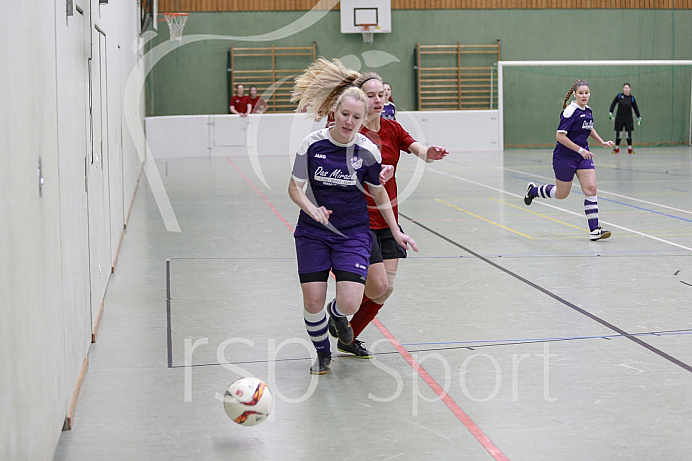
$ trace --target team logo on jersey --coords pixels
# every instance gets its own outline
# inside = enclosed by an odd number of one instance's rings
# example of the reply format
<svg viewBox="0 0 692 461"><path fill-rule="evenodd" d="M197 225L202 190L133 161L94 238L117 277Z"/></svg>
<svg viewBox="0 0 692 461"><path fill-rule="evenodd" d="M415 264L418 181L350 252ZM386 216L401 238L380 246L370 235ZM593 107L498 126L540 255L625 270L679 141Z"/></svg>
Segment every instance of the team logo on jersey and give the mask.
<svg viewBox="0 0 692 461"><path fill-rule="evenodd" d="M344 172L339 168L335 169L331 171L325 170L322 166L318 166L314 174L314 179L319 182L327 186L352 186L356 184L358 180L357 176L357 172L349 173L351 172Z"/></svg>
<svg viewBox="0 0 692 461"><path fill-rule="evenodd" d="M315 154L315 158L324 159L326 159L326 155L322 154Z"/></svg>
<svg viewBox="0 0 692 461"><path fill-rule="evenodd" d="M585 120L582 125L582 129L589 130L593 130L593 120Z"/></svg>
<svg viewBox="0 0 692 461"><path fill-rule="evenodd" d="M352 166L355 170L362 168L363 162L364 161L360 158L355 156L351 158L351 162Z"/></svg>

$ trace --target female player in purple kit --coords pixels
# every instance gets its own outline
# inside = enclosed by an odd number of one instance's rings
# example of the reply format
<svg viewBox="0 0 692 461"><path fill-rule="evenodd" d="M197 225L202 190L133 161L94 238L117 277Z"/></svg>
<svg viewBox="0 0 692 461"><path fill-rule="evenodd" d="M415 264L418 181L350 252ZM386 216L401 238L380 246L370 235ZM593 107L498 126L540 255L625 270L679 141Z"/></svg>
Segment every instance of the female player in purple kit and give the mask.
<svg viewBox="0 0 692 461"><path fill-rule="evenodd" d="M337 94L329 88L326 97L317 84L300 96L299 111L307 106L308 118L333 110L336 124L308 135L298 149L288 190L290 197L301 209L294 235L304 307L303 311L306 328L318 354L317 360L310 369L311 374L325 374L332 360L328 331L328 319L324 310L329 272L333 272L336 279L336 303L330 303L327 308L338 332L339 340L347 344L353 342L353 335L347 317L357 311L362 301L368 269L372 243L366 197L364 190L365 184L385 218L397 243L405 249L409 245L417 252L416 243L399 229L385 189L380 183L381 157L378 148L359 131L367 113L368 99L359 88L347 87ZM335 105L332 99L338 95Z"/></svg>
<svg viewBox="0 0 692 461"><path fill-rule="evenodd" d="M566 95L556 136L557 144L553 153L553 167L557 183L537 186L531 181L528 185L524 199L525 205L530 205L534 198L551 198L564 199L569 195L575 173L579 181L585 197L584 206L590 232L589 236L590 240L598 240L607 238L611 236L611 231L600 228L599 223L595 167L593 159L594 154L589 151L588 138L592 138L604 147L610 147L614 146L614 141L603 141L593 127L593 118L591 109L587 105L590 95L589 84L584 80L577 80ZM568 105L569 98L573 93L576 99Z"/></svg>

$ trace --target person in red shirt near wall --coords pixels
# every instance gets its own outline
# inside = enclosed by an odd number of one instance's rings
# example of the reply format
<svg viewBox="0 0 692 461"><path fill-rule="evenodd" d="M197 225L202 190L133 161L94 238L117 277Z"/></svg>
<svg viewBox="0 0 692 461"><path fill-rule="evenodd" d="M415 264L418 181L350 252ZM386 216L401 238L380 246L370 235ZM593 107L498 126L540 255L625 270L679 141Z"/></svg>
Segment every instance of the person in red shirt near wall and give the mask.
<svg viewBox="0 0 692 461"><path fill-rule="evenodd" d="M244 87L242 84L238 84L236 88L236 94L232 97L229 105L229 109L232 114L237 114L241 116L247 116L252 110L252 105L250 99L247 95L244 95Z"/></svg>
<svg viewBox="0 0 692 461"><path fill-rule="evenodd" d="M256 114L261 114L265 112L267 108L267 103L262 97L257 95L257 89L255 86L251 86L250 89L249 99L251 106L251 113Z"/></svg>

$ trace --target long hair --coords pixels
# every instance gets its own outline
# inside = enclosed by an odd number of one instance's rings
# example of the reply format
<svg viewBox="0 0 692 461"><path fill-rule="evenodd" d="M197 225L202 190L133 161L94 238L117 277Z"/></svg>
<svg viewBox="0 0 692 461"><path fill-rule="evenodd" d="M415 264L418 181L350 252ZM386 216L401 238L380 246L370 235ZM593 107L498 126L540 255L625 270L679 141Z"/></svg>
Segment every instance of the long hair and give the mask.
<svg viewBox="0 0 692 461"><path fill-rule="evenodd" d="M297 112L306 112L308 117L313 118L326 116L335 108L339 96L348 88L354 86L354 81L361 76L358 72L346 68L337 58L330 62L321 56L305 70L303 74L296 78L292 93L291 102L298 102Z"/></svg>
<svg viewBox="0 0 692 461"><path fill-rule="evenodd" d="M577 88L581 86L585 86L589 87L589 85L587 81L579 79L577 79L572 86L568 92L564 100L563 107L564 110L567 107L570 96L575 92Z"/></svg>

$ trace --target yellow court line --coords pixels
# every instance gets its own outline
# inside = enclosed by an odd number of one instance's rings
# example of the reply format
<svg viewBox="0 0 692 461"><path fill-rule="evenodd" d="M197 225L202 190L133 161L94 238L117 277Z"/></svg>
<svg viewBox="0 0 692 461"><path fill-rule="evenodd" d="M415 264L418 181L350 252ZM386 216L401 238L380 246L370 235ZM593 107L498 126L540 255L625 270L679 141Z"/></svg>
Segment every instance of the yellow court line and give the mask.
<svg viewBox="0 0 692 461"><path fill-rule="evenodd" d="M511 206L525 212L538 216L548 219L553 221L567 226L572 227L581 231L585 231L586 230L582 227L577 226L555 219L545 215L528 210L524 207L517 206L511 203L500 200L495 199L490 197L490 201L491 200L507 205Z"/></svg>
<svg viewBox="0 0 692 461"><path fill-rule="evenodd" d="M532 237L497 223L465 210L441 200L436 198L435 200L472 216L490 223L509 231L530 239L534 239Z"/></svg>

